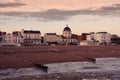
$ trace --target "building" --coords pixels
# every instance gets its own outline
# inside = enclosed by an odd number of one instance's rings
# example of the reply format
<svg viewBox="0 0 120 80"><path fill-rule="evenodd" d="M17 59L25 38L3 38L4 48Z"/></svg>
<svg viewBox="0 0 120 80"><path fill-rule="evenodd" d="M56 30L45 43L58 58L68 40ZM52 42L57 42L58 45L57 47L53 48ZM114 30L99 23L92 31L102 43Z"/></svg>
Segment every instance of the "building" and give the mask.
<svg viewBox="0 0 120 80"><path fill-rule="evenodd" d="M62 43L62 37L61 36L56 34L57 33L45 33L44 36L44 42L46 45L50 45L54 44L57 45Z"/></svg>
<svg viewBox="0 0 120 80"><path fill-rule="evenodd" d="M1 47L4 40L4 36L6 35L6 32L4 32L0 31L0 45Z"/></svg>
<svg viewBox="0 0 120 80"><path fill-rule="evenodd" d="M17 46L21 46L23 44L24 40L22 36L21 37L21 32L17 31L15 31L11 34L9 33L5 35L4 34L4 39L2 43L2 45L11 46L9 45Z"/></svg>
<svg viewBox="0 0 120 80"><path fill-rule="evenodd" d="M72 41L71 40L72 32L70 28L70 26L69 28L67 24L66 26L63 30L63 33L62 38L63 42L65 45L69 45Z"/></svg>
<svg viewBox="0 0 120 80"><path fill-rule="evenodd" d="M120 37L117 35L111 35L111 45L120 45Z"/></svg>
<svg viewBox="0 0 120 80"><path fill-rule="evenodd" d="M77 45L79 41L78 40L78 35L76 34L72 34L71 36L71 40L70 45Z"/></svg>
<svg viewBox="0 0 120 80"><path fill-rule="evenodd" d="M67 24L66 26L63 30L63 32L62 39L64 44L67 45L77 45L78 41L77 42L78 36L79 35L73 34L72 33L72 32L70 28L70 26L69 28Z"/></svg>
<svg viewBox="0 0 120 80"><path fill-rule="evenodd" d="M21 34L23 36L24 40L24 45L41 45L41 32L40 31L30 30L26 30L22 29Z"/></svg>
<svg viewBox="0 0 120 80"><path fill-rule="evenodd" d="M88 45L89 43L87 40L87 35L89 35L89 33L82 33L82 34L78 36L77 40L79 43L79 45Z"/></svg>
<svg viewBox="0 0 120 80"><path fill-rule="evenodd" d="M24 39L23 36L22 36L20 31L15 31L12 33L13 37L13 42L16 43L23 44L24 43Z"/></svg>
<svg viewBox="0 0 120 80"><path fill-rule="evenodd" d="M80 35L77 36L77 41L80 43L82 40L82 36Z"/></svg>
<svg viewBox="0 0 120 80"><path fill-rule="evenodd" d="M1 32L0 30L0 44L4 39L4 35L6 35L6 32Z"/></svg>
<svg viewBox="0 0 120 80"><path fill-rule="evenodd" d="M16 31L12 32L12 34L9 33L9 34L4 35L4 39L2 41L2 45L6 45L7 46L12 45L16 46L27 45L34 45L32 44L40 45L41 43L41 35L40 31L24 30L20 31Z"/></svg>
<svg viewBox="0 0 120 80"><path fill-rule="evenodd" d="M109 33L105 32L99 32L95 33L93 32L88 35L87 36L87 41L88 41L98 44L103 45L107 45L111 43L111 35Z"/></svg>
<svg viewBox="0 0 120 80"><path fill-rule="evenodd" d="M70 28L69 28L67 24L66 26L63 30L63 37L67 38L65 39L70 39L72 34L72 32Z"/></svg>

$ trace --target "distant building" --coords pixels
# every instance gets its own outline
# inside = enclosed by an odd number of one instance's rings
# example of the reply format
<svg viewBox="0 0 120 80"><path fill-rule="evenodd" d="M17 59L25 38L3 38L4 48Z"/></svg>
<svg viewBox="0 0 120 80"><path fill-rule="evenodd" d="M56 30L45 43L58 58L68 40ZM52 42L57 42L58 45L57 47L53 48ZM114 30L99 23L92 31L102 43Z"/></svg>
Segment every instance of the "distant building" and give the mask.
<svg viewBox="0 0 120 80"><path fill-rule="evenodd" d="M78 35L74 34L72 34L72 32L70 28L70 26L69 28L67 24L66 26L63 30L63 32L62 39L64 44L67 45L77 45L78 41L77 42L78 38Z"/></svg>
<svg viewBox="0 0 120 80"><path fill-rule="evenodd" d="M78 41L80 45L88 45L89 43L89 41L87 41L87 35L89 35L89 33L82 33L82 34L78 36L78 40L76 41Z"/></svg>
<svg viewBox="0 0 120 80"><path fill-rule="evenodd" d="M89 33L82 33L81 37L82 41L88 40L87 39L87 35L89 35Z"/></svg>
<svg viewBox="0 0 120 80"><path fill-rule="evenodd" d="M6 35L6 32L1 32L0 30L0 36L2 36Z"/></svg>
<svg viewBox="0 0 120 80"><path fill-rule="evenodd" d="M82 36L80 35L77 36L77 41L80 43L82 40Z"/></svg>
<svg viewBox="0 0 120 80"><path fill-rule="evenodd" d="M67 24L63 31L63 37L67 38L65 39L70 39L72 34L72 32L70 28L69 28Z"/></svg>
<svg viewBox="0 0 120 80"><path fill-rule="evenodd" d="M41 32L40 31L30 30L26 30L22 29L21 34L23 36L24 40L24 44L27 45L40 45L41 43Z"/></svg>
<svg viewBox="0 0 120 80"><path fill-rule="evenodd" d="M72 34L71 36L71 40L70 45L77 45L78 43L78 35L76 34Z"/></svg>
<svg viewBox="0 0 120 80"><path fill-rule="evenodd" d="M80 44L81 46L90 45L88 42L89 41L81 41Z"/></svg>
<svg viewBox="0 0 120 80"><path fill-rule="evenodd" d="M45 37L41 36L41 43L43 46L44 42L44 38Z"/></svg>
<svg viewBox="0 0 120 80"><path fill-rule="evenodd" d="M62 37L61 36L56 34L57 33L45 33L44 36L44 43L47 45L55 44L56 45L61 44L62 40Z"/></svg>
<svg viewBox="0 0 120 80"><path fill-rule="evenodd" d="M88 41L98 44L98 43L102 45L106 45L111 43L111 35L109 33L105 32L99 32L95 33L91 33L88 35L87 36L87 41Z"/></svg>
<svg viewBox="0 0 120 80"><path fill-rule="evenodd" d="M116 35L111 35L111 45L120 45L120 37Z"/></svg>
<svg viewBox="0 0 120 80"><path fill-rule="evenodd" d="M63 30L63 33L62 38L63 42L65 45L69 45L71 41L72 32L70 28L69 28L67 24L66 26Z"/></svg>
<svg viewBox="0 0 120 80"><path fill-rule="evenodd" d="M10 33L5 35L4 38L4 42L3 40L2 45L11 46L9 45L17 46L21 46L22 43L23 45L24 40L19 31L15 31L17 32L13 32L11 35Z"/></svg>
<svg viewBox="0 0 120 80"><path fill-rule="evenodd" d="M4 36L6 35L6 32L4 32L0 31L0 45L1 47L4 40Z"/></svg>
<svg viewBox="0 0 120 80"><path fill-rule="evenodd" d="M24 39L23 36L22 36L20 31L15 31L12 33L13 37L13 41L14 43L18 43L23 44L24 43Z"/></svg>
<svg viewBox="0 0 120 80"><path fill-rule="evenodd" d="M1 32L0 30L0 44L4 39L4 35L6 35L6 32Z"/></svg>

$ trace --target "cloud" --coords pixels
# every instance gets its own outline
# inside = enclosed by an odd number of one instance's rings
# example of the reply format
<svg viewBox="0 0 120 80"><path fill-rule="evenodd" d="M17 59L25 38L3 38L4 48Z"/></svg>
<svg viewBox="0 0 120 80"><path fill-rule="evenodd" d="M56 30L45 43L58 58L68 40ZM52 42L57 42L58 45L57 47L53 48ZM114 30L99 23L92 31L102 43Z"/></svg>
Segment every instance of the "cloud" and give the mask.
<svg viewBox="0 0 120 80"><path fill-rule="evenodd" d="M114 4L111 6L107 6L100 8L100 10L104 10L111 11L120 10L120 4Z"/></svg>
<svg viewBox="0 0 120 80"><path fill-rule="evenodd" d="M27 4L15 2L14 3L8 2L6 3L0 3L0 8L12 7L16 7L25 6Z"/></svg>
<svg viewBox="0 0 120 80"><path fill-rule="evenodd" d="M113 4L112 6L108 6L102 7L97 10L96 11L97 14L100 15L111 15L120 17L120 4Z"/></svg>
<svg viewBox="0 0 120 80"><path fill-rule="evenodd" d="M66 20L72 17L72 16L81 15L81 14L84 15L92 15L107 16L109 15L116 16L120 17L120 4L114 4L111 6L104 6L95 10L88 9L84 10L66 10L52 9L44 11L36 12L0 12L0 15L9 16L19 17L24 18L34 18L38 19L42 21L55 21Z"/></svg>

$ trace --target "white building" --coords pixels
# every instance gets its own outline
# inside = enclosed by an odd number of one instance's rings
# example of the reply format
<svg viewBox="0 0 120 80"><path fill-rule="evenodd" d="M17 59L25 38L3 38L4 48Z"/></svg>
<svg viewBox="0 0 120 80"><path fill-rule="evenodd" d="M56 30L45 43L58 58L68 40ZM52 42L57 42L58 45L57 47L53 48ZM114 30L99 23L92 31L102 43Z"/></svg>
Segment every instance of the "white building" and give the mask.
<svg viewBox="0 0 120 80"><path fill-rule="evenodd" d="M74 34L73 35L71 30L70 27L69 28L67 24L66 26L63 30L63 34L62 39L64 44L67 45L73 44L73 45L77 43L79 41L75 40L77 39L77 35Z"/></svg>
<svg viewBox="0 0 120 80"><path fill-rule="evenodd" d="M24 40L24 44L26 45L35 44L40 45L41 43L41 32L40 31L30 30L26 30L22 29L21 34L23 36Z"/></svg>
<svg viewBox="0 0 120 80"><path fill-rule="evenodd" d="M93 42L97 43L96 42L100 44L109 44L111 41L111 35L109 33L105 32L99 32L95 33L91 33L88 35L87 36L87 41Z"/></svg>
<svg viewBox="0 0 120 80"><path fill-rule="evenodd" d="M24 39L23 36L22 36L20 31L15 31L12 33L13 37L13 41L14 43L18 43L23 44L24 43Z"/></svg>
<svg viewBox="0 0 120 80"><path fill-rule="evenodd" d="M4 37L4 41L3 39L2 45L6 45L7 46L8 45L21 46L21 45L24 41L23 37L21 36L20 32L13 32L11 35L10 33L5 35Z"/></svg>
<svg viewBox="0 0 120 80"><path fill-rule="evenodd" d="M63 34L62 38L63 42L65 45L69 45L72 40L71 41L72 32L70 28L69 28L67 24L66 26L63 30Z"/></svg>
<svg viewBox="0 0 120 80"><path fill-rule="evenodd" d="M62 40L62 37L61 36L56 34L57 33L45 33L44 36L44 43L49 45L52 44L61 44Z"/></svg>
<svg viewBox="0 0 120 80"><path fill-rule="evenodd" d="M68 39L70 39L71 38L72 32L70 28L68 26L67 24L63 31L63 36Z"/></svg>
<svg viewBox="0 0 120 80"><path fill-rule="evenodd" d="M80 44L82 46L89 45L89 42L87 41L81 41Z"/></svg>

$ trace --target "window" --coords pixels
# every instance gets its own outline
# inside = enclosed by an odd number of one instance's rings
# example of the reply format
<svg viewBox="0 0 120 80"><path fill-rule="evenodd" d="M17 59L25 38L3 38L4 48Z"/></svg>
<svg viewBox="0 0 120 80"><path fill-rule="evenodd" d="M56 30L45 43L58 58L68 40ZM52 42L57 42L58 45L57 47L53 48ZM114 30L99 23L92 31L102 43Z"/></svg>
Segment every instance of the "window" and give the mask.
<svg viewBox="0 0 120 80"><path fill-rule="evenodd" d="M17 39L15 39L15 44L17 41Z"/></svg>
<svg viewBox="0 0 120 80"><path fill-rule="evenodd" d="M18 38L18 43L20 43L20 40Z"/></svg>

